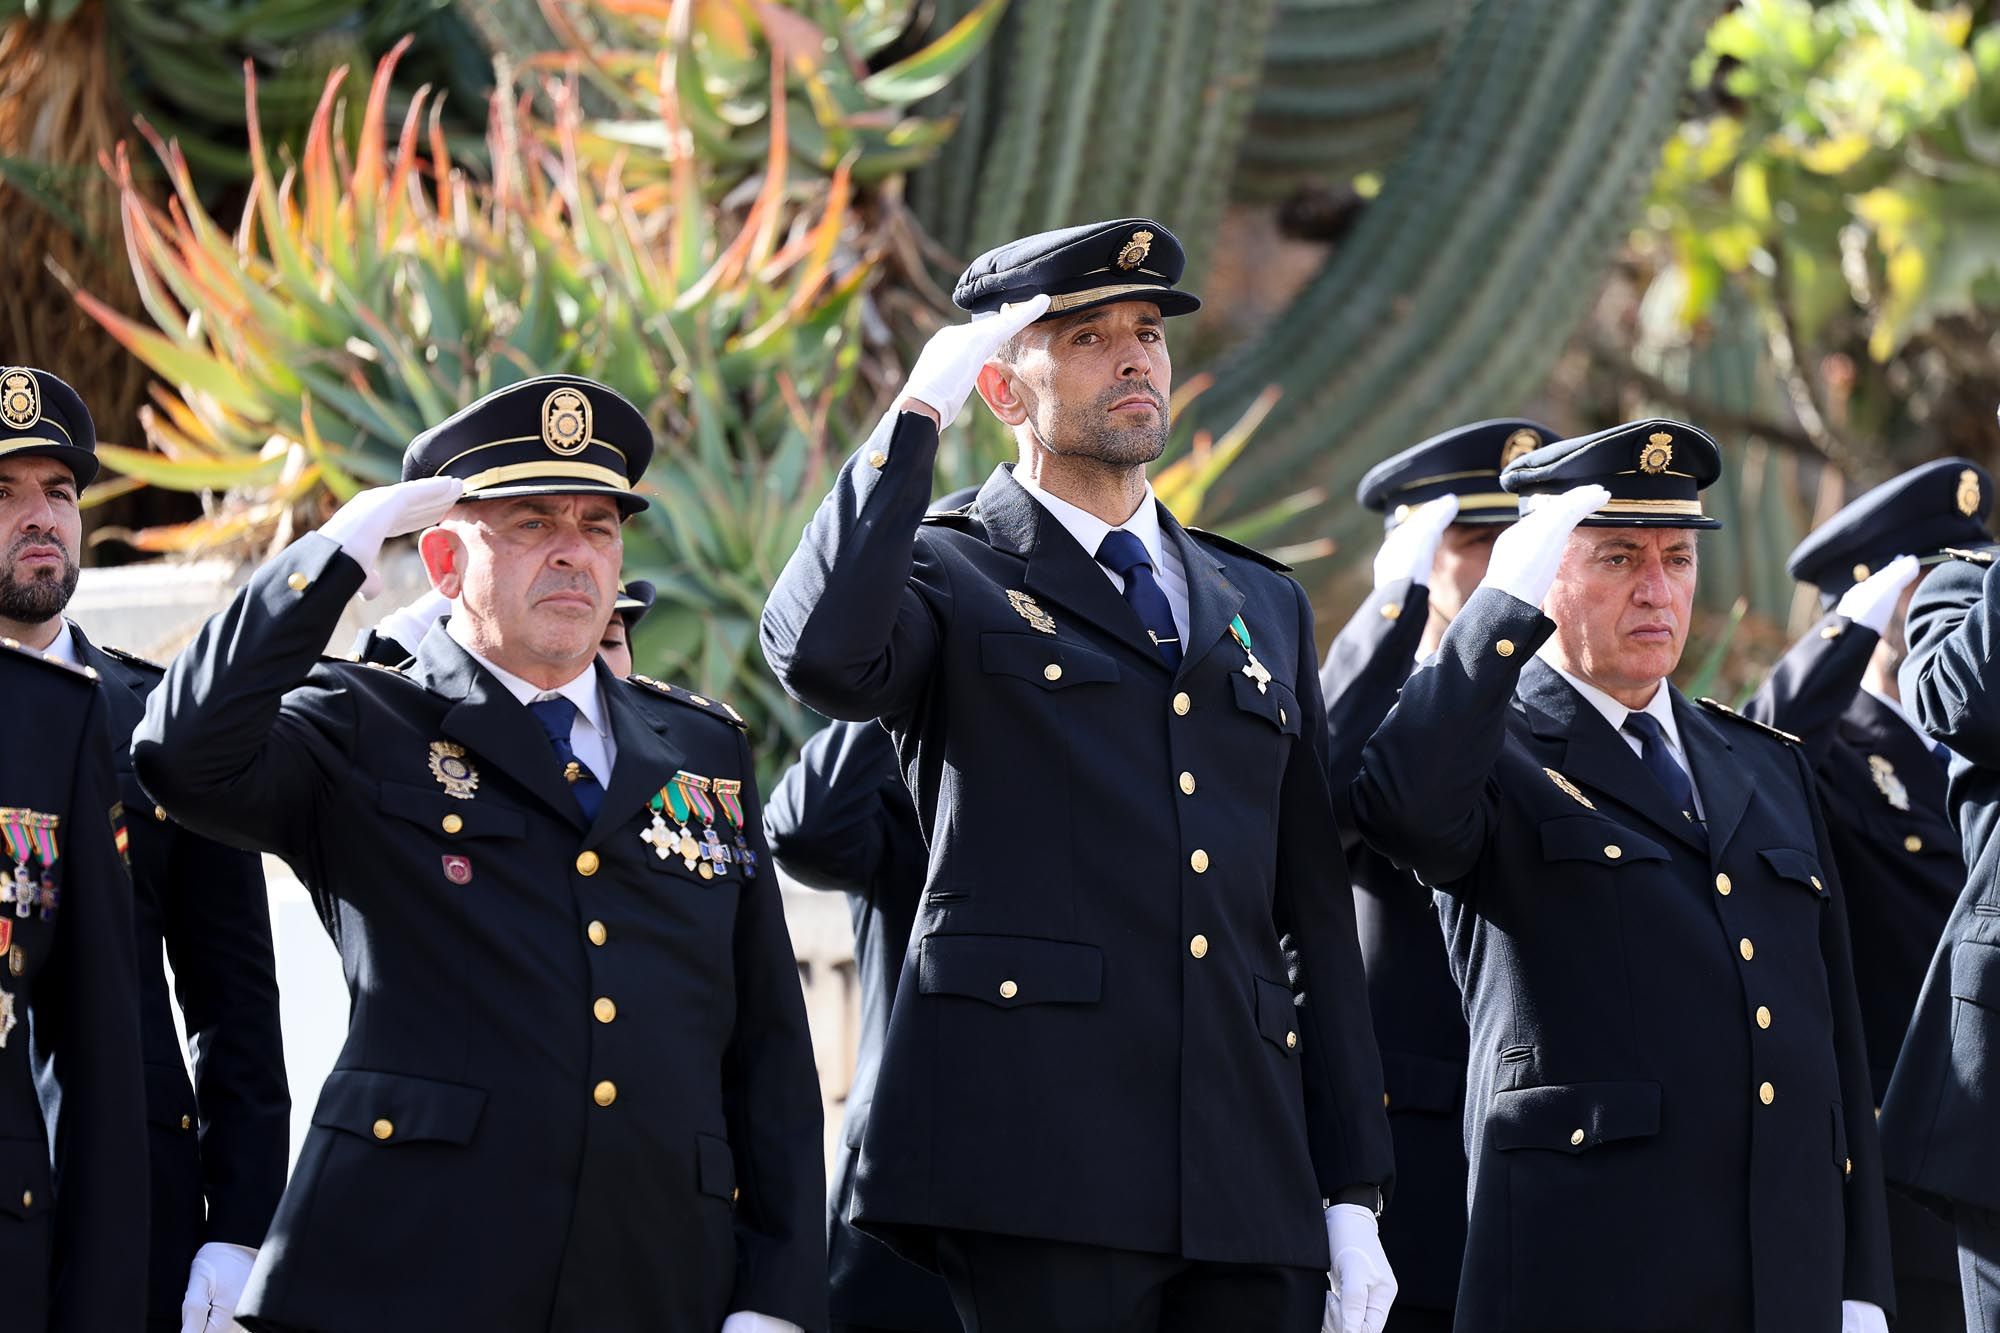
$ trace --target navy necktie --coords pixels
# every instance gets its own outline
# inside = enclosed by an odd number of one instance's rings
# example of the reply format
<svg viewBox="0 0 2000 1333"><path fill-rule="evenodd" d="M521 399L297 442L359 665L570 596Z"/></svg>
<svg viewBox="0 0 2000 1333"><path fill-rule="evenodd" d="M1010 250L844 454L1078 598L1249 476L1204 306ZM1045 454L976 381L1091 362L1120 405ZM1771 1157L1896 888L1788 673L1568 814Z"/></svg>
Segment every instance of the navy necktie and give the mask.
<svg viewBox="0 0 2000 1333"><path fill-rule="evenodd" d="M1692 783L1687 773L1672 756L1663 728L1657 719L1648 713L1635 711L1628 714L1622 728L1641 741L1640 759L1674 804L1692 824L1697 821Z"/></svg>
<svg viewBox="0 0 2000 1333"><path fill-rule="evenodd" d="M1123 529L1113 529L1103 538L1095 558L1123 578L1125 598L1152 639L1157 650L1170 669L1177 669L1182 661L1182 650L1170 604L1155 575L1151 560L1142 541L1134 534Z"/></svg>
<svg viewBox="0 0 2000 1333"><path fill-rule="evenodd" d="M564 775L587 821L594 822L603 802L604 791L597 778L578 760L571 743L571 731L578 712L577 706L566 697L557 696L528 703L528 709L542 727L564 767Z"/></svg>
<svg viewBox="0 0 2000 1333"><path fill-rule="evenodd" d="M1951 751L1942 742L1932 741L1931 746L1931 751L1941 769L1948 771L1951 760Z"/></svg>

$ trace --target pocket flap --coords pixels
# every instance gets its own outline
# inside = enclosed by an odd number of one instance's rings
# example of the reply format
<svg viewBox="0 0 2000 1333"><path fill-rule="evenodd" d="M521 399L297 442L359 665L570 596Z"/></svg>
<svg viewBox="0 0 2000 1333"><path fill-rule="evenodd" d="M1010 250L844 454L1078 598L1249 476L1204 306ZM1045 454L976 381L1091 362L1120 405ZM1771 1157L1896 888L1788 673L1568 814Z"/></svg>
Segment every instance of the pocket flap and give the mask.
<svg viewBox="0 0 2000 1333"><path fill-rule="evenodd" d="M725 1200L734 1200L736 1185L734 1160L730 1145L722 1138L705 1134L697 1134L697 1184L702 1193Z"/></svg>
<svg viewBox="0 0 2000 1333"><path fill-rule="evenodd" d="M1268 682L1266 690L1260 692L1255 682L1239 670L1232 673L1231 680L1235 701L1239 709L1259 716L1275 728L1288 735L1298 735L1300 728L1299 710L1294 694L1287 686L1275 680Z"/></svg>
<svg viewBox="0 0 2000 1333"><path fill-rule="evenodd" d="M1289 986L1255 977L1257 1021L1261 1035L1289 1057L1297 1054L1302 1038L1300 1032L1300 1014Z"/></svg>
<svg viewBox="0 0 2000 1333"><path fill-rule="evenodd" d="M1647 1137L1659 1132L1660 1086L1652 1081L1553 1085L1497 1092L1486 1119L1485 1136L1489 1145L1500 1150L1539 1149L1577 1154L1611 1141Z"/></svg>
<svg viewBox="0 0 2000 1333"><path fill-rule="evenodd" d="M487 1095L484 1090L410 1075L364 1070L335 1070L327 1076L313 1114L313 1125L338 1129L389 1147L403 1142L434 1141L464 1145L471 1141Z"/></svg>
<svg viewBox="0 0 2000 1333"><path fill-rule="evenodd" d="M1461 1105L1467 1073L1465 1062L1439 1059L1392 1051L1382 1051L1381 1056L1390 1111L1420 1111L1446 1113L1456 1112Z"/></svg>
<svg viewBox="0 0 2000 1333"><path fill-rule="evenodd" d="M1784 848L1761 849L1759 855L1774 874L1815 894L1824 897L1826 890L1817 857L1812 853L1800 849Z"/></svg>
<svg viewBox="0 0 2000 1333"><path fill-rule="evenodd" d="M1029 681L1045 689L1057 690L1084 683L1111 683L1120 679L1117 664L1108 656L1050 636L989 632L981 634L981 667L986 673L1012 676Z"/></svg>
<svg viewBox="0 0 2000 1333"><path fill-rule="evenodd" d="M1967 1000L1988 1008L2000 1009L2000 946L1973 941L1963 941L1954 947L1951 957L1951 993L1954 998Z"/></svg>
<svg viewBox="0 0 2000 1333"><path fill-rule="evenodd" d="M1093 945L1014 936L930 934L920 944L918 975L920 993L960 995L1004 1008L1041 1003L1096 1003L1101 997L1102 955Z"/></svg>
<svg viewBox="0 0 2000 1333"><path fill-rule="evenodd" d="M0 1214L20 1219L25 1219L49 1212L53 1198L48 1141L40 1137L32 1139L0 1139Z"/></svg>
<svg viewBox="0 0 2000 1333"><path fill-rule="evenodd" d="M527 831L523 814L489 800L453 798L440 789L429 789L409 784L385 781L380 784L377 809L383 814L425 827L446 843L482 837L519 838Z"/></svg>
<svg viewBox="0 0 2000 1333"><path fill-rule="evenodd" d="M1670 858L1664 847L1610 820L1585 816L1572 816L1548 820L1539 825L1544 858L1553 861L1580 860L1609 865L1643 861L1662 861Z"/></svg>

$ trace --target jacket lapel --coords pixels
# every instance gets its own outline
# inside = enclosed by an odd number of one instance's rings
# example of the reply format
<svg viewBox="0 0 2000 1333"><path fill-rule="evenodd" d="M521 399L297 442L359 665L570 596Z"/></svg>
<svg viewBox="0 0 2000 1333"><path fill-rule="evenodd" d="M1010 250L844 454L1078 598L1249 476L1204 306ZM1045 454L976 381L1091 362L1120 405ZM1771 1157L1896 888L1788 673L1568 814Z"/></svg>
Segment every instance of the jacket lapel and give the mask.
<svg viewBox="0 0 2000 1333"><path fill-rule="evenodd" d="M130 769L129 751L119 745L119 737L128 737L136 728L144 711L144 699L127 684L124 673L110 656L88 640L80 626L71 621L69 627L81 663L96 671L98 682L105 694L108 719L113 736L116 766L121 773Z"/></svg>
<svg viewBox="0 0 2000 1333"><path fill-rule="evenodd" d="M528 709L439 626L434 626L419 646L411 676L454 703L440 722L444 734L490 763L581 829L584 822L581 807L561 776L560 766L549 740Z"/></svg>
<svg viewBox="0 0 2000 1333"><path fill-rule="evenodd" d="M1517 690L1535 735L1561 748L1560 773L1579 786L1609 798L1696 851L1706 851L1705 842L1714 840L1713 825L1708 840L1676 810L1669 809L1665 794L1637 756L1599 712L1588 704L1560 675L1538 658L1523 669ZM1713 818L1714 802L1697 766L1696 773L1705 808ZM1681 724L1683 739L1687 735L1685 723Z"/></svg>
<svg viewBox="0 0 2000 1333"><path fill-rule="evenodd" d="M632 688L620 681L601 663L596 667L617 753L602 807L585 840L588 845L597 846L647 807L652 796L669 783L681 766L682 754L668 736L668 722L643 711L632 696Z"/></svg>
<svg viewBox="0 0 2000 1333"><path fill-rule="evenodd" d="M1729 738L1715 721L1676 690L1673 695L1674 715L1707 823L1709 849L1717 864L1755 796L1749 777L1733 756Z"/></svg>
<svg viewBox="0 0 2000 1333"><path fill-rule="evenodd" d="M1234 587L1213 555L1187 534L1163 504L1158 504L1158 515L1164 541L1178 552L1189 590L1189 631L1179 675L1185 677L1227 634L1228 628L1244 603L1244 594Z"/></svg>

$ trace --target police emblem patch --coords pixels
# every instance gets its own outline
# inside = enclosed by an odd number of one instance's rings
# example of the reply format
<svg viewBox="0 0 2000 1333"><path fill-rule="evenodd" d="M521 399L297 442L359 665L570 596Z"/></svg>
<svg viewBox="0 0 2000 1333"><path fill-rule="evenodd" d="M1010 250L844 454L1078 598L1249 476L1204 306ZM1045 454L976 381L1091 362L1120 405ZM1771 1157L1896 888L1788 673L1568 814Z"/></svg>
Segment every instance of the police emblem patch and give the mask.
<svg viewBox="0 0 2000 1333"><path fill-rule="evenodd" d="M1137 268L1148 256L1153 238L1153 233L1149 230L1142 229L1135 232L1130 240L1121 248L1114 262L1119 269L1129 271Z"/></svg>
<svg viewBox="0 0 2000 1333"><path fill-rule="evenodd" d="M544 402L542 416L542 436L546 446L559 455L570 456L581 452L589 443L592 432L592 408L587 398L575 388L563 387L551 392Z"/></svg>
<svg viewBox="0 0 2000 1333"><path fill-rule="evenodd" d="M471 799L479 783L477 772L465 758L466 752L463 747L448 741L435 741L430 744L429 763L430 771L449 796L459 799Z"/></svg>
<svg viewBox="0 0 2000 1333"><path fill-rule="evenodd" d="M1901 812L1911 809L1907 790L1898 777L1890 761L1879 755L1869 755L1867 761L1871 777L1888 804Z"/></svg>
<svg viewBox="0 0 2000 1333"><path fill-rule="evenodd" d="M0 422L17 429L32 427L41 417L39 386L33 375L24 369L10 368L0 373Z"/></svg>
<svg viewBox="0 0 2000 1333"><path fill-rule="evenodd" d="M1648 437L1648 445L1641 453L1639 461L1640 470L1649 475L1657 475L1665 472L1673 459L1672 435L1666 432L1656 432Z"/></svg>
<svg viewBox="0 0 2000 1333"><path fill-rule="evenodd" d="M1011 608L1035 629L1045 634L1054 635L1057 631L1052 617L1040 607L1032 596L1020 590L1007 590L1006 595Z"/></svg>

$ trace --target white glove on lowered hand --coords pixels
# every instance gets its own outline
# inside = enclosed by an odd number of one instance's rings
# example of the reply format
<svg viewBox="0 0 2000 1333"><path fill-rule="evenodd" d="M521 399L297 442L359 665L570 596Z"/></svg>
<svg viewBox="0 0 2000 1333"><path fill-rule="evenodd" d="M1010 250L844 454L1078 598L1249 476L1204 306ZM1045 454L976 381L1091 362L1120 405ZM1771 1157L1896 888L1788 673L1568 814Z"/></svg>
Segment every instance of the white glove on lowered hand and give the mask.
<svg viewBox="0 0 2000 1333"><path fill-rule="evenodd" d="M256 1249L230 1243L208 1242L200 1246L193 1260L182 1306L182 1333L240 1333L241 1327L234 1320L234 1314L257 1256Z"/></svg>
<svg viewBox="0 0 2000 1333"><path fill-rule="evenodd" d="M1403 580L1427 586L1436 553L1444 531L1454 520L1459 508L1459 496L1448 493L1417 506L1385 538L1373 561L1374 586L1377 591Z"/></svg>
<svg viewBox="0 0 2000 1333"><path fill-rule="evenodd" d="M1322 1333L1381 1333L1399 1287L1380 1243L1376 1218L1369 1209L1353 1204L1334 1204L1324 1213L1331 1255L1330 1288L1323 1315Z"/></svg>
<svg viewBox="0 0 2000 1333"><path fill-rule="evenodd" d="M457 477L439 476L394 484L362 491L344 505L318 530L341 545L342 549L363 568L367 576L360 590L364 600L380 593L383 583L375 566L382 544L389 538L423 530L437 522L459 499L464 483Z"/></svg>
<svg viewBox="0 0 2000 1333"><path fill-rule="evenodd" d="M1916 580L1921 570L1917 557L1901 554L1868 578L1848 589L1834 608L1838 614L1881 635L1886 631L1903 590Z"/></svg>
<svg viewBox="0 0 2000 1333"><path fill-rule="evenodd" d="M968 323L943 327L927 342L910 373L898 401L913 397L938 412L940 429L951 424L973 390L982 366L1014 335L1041 317L1051 303L1048 296L1040 293L1027 301L1003 306L1001 310L976 316Z"/></svg>
<svg viewBox="0 0 2000 1333"><path fill-rule="evenodd" d="M804 1333L799 1326L784 1320L759 1313L738 1311L727 1315L721 1327L720 1333Z"/></svg>
<svg viewBox="0 0 2000 1333"><path fill-rule="evenodd" d="M1889 1333L1884 1311L1878 1306L1870 1302L1849 1300L1842 1302L1842 1318L1841 1333Z"/></svg>
<svg viewBox="0 0 2000 1333"><path fill-rule="evenodd" d="M1481 587L1494 587L1530 605L1539 607L1558 574L1568 538L1579 523L1609 500L1610 492L1600 484L1577 487L1544 501L1501 534L1496 540Z"/></svg>
<svg viewBox="0 0 2000 1333"><path fill-rule="evenodd" d="M433 625L450 612L452 600L433 588L408 604L389 613L375 627L377 633L392 640L413 655Z"/></svg>

